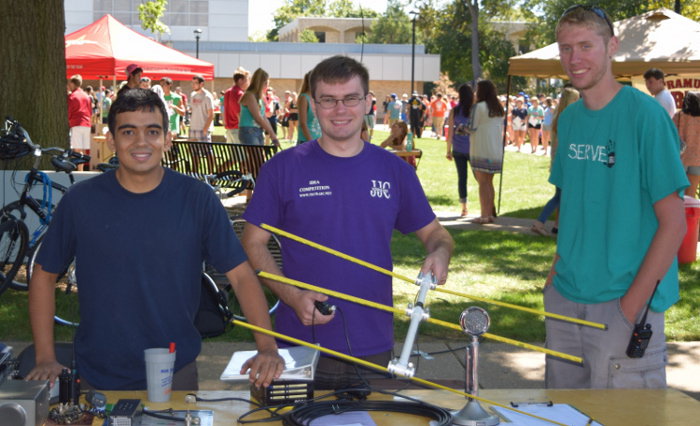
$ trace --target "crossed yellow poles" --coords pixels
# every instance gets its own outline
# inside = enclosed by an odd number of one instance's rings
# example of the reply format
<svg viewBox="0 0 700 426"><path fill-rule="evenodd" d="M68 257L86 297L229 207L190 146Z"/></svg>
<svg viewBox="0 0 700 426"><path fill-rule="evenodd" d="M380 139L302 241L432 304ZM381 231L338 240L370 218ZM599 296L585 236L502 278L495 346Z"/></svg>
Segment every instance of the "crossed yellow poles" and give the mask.
<svg viewBox="0 0 700 426"><path fill-rule="evenodd" d="M322 245L280 229L266 224L261 224L261 228L333 255L376 271L410 283L415 284L415 280L405 276L354 257ZM485 298L467 294L439 287L433 291L441 292L491 304L531 313L591 327L606 330L607 325L553 313L520 306L492 299Z"/></svg>
<svg viewBox="0 0 700 426"><path fill-rule="evenodd" d="M383 372L389 372L387 367L358 358L298 339L253 325L246 322L233 319L232 323L249 329L253 331L261 333L296 344L318 350L324 353L368 367ZM430 387L447 391L488 404L497 406L508 409L521 414L561 426L568 426L559 422L519 410L510 406L493 401L436 383L418 377L412 376L407 379Z"/></svg>

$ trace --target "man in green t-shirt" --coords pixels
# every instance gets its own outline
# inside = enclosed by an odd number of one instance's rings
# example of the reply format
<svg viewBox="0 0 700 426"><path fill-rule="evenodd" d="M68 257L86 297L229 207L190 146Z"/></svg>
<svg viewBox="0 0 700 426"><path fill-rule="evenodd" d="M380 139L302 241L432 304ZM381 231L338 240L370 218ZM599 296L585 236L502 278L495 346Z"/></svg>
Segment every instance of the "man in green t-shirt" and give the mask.
<svg viewBox="0 0 700 426"><path fill-rule="evenodd" d="M180 119L184 116L185 112L184 108L182 106L182 97L171 90L173 83L172 79L168 77L162 77L159 84L162 86L164 94L164 98L166 102L166 106L169 111L169 129L174 139L179 135L180 125Z"/></svg>
<svg viewBox="0 0 700 426"><path fill-rule="evenodd" d="M546 359L546 386L550 388L662 388L666 386L665 368L666 356L663 312L678 300L678 276L676 255L685 233L685 220L682 193L688 182L680 162L678 134L667 113L648 95L616 81L612 72L612 59L619 45L612 24L604 11L597 7L579 5L569 8L562 16L555 31L562 65L574 87L580 91L583 98L562 112L558 122L558 148L549 180L561 190L560 220L556 255L544 289L545 310L551 312L607 324L606 330L550 319L546 320L547 346L551 349L582 357L584 362L580 365L550 357ZM646 351L627 351L636 324L650 325L652 332Z"/></svg>

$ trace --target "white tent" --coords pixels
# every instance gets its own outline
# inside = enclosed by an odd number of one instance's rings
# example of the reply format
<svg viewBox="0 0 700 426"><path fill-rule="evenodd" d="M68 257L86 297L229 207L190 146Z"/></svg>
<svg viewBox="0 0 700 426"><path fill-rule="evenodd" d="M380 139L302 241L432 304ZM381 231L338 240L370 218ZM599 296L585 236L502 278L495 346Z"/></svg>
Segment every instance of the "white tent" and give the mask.
<svg viewBox="0 0 700 426"><path fill-rule="evenodd" d="M667 9L659 9L640 15L615 22L614 27L620 43L617 54L613 58L613 73L619 78L628 78L642 74L648 69L654 67L661 69L667 74L700 74L700 23L687 18ZM509 75L540 77L566 77L559 61L559 53L557 43L544 47L509 59Z"/></svg>

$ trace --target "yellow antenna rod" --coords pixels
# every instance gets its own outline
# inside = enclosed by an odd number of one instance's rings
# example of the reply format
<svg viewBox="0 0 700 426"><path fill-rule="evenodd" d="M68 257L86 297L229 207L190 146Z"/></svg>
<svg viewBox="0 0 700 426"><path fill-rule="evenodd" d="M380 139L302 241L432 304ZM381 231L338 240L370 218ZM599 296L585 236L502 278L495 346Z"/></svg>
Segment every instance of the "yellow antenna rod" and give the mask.
<svg viewBox="0 0 700 426"><path fill-rule="evenodd" d="M369 307L401 315L406 314L405 310L389 306L342 293L274 274L269 273L262 271L258 271L257 275L261 277L282 283L314 291ZM484 333L483 336L492 340L547 354L581 364L583 364L583 358L560 352L489 333ZM459 325L432 318L426 318L427 322L435 324L462 332L464 331Z"/></svg>
<svg viewBox="0 0 700 426"><path fill-rule="evenodd" d="M260 224L261 228L325 252L376 271L385 274L412 284L417 283L413 279L346 254L306 239L275 227L265 224ZM440 292L459 296L482 302L543 316L583 325L604 330L607 330L607 325L595 322L588 321L562 315L534 309L486 298L471 295L439 287L438 287L433 290Z"/></svg>
<svg viewBox="0 0 700 426"><path fill-rule="evenodd" d="M265 334L300 345L321 351L330 355L352 362L380 371L388 373L388 368L383 366L360 359L349 355L316 345L282 334L253 325L246 322L233 319L232 323L249 329L253 331ZM567 425L542 417L525 412L503 404L445 386L423 379L416 377L408 377L409 380L435 388L448 391L465 397L477 400L484 403L493 405L508 409L512 411L554 424L562 426L567 426Z"/></svg>

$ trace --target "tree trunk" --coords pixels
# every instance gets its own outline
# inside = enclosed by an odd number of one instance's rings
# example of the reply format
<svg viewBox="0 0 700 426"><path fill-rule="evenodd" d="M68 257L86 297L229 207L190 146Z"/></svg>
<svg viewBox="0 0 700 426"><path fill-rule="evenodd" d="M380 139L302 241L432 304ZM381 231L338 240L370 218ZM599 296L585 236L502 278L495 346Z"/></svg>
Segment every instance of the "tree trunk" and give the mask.
<svg viewBox="0 0 700 426"><path fill-rule="evenodd" d="M64 36L65 20L63 0L31 0L11 3L7 0L1 0L2 10L0 20L0 119L10 116L18 120L29 133L33 141L42 146L69 146L66 95L66 73Z"/></svg>
<svg viewBox="0 0 700 426"><path fill-rule="evenodd" d="M480 47L478 29L478 25L479 7L478 0L468 0L468 6L471 17L471 57L473 76L473 87L480 80L482 72L482 68L480 63L479 52Z"/></svg>

